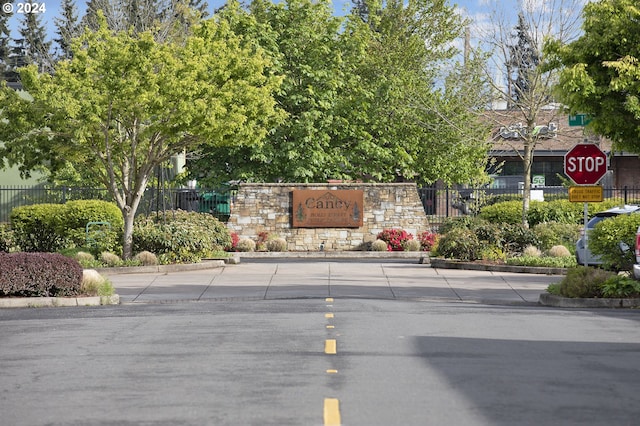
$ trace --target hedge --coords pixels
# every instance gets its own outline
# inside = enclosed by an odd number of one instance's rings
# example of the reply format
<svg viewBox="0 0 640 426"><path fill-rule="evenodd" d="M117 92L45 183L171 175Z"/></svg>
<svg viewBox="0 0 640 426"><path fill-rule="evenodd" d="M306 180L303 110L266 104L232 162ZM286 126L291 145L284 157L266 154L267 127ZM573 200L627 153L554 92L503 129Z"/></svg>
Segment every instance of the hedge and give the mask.
<svg viewBox="0 0 640 426"><path fill-rule="evenodd" d="M13 253L0 253L0 296L27 297L41 296L45 297L64 296L72 296L80 294L83 272L82 268L77 261L57 253L27 253L23 252Z"/></svg>

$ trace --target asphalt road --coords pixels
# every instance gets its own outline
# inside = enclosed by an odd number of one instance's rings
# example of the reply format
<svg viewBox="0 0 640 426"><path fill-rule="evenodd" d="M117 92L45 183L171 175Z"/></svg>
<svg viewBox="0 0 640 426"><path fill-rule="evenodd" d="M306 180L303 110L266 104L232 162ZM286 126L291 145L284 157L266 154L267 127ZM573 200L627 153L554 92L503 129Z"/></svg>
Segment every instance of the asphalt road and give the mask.
<svg viewBox="0 0 640 426"><path fill-rule="evenodd" d="M271 300L188 300L125 304L120 306L0 310L0 425L44 425L350 425L636 425L640 416L640 312L633 310L565 310L524 305L488 305L469 301L344 297L321 297Z"/></svg>

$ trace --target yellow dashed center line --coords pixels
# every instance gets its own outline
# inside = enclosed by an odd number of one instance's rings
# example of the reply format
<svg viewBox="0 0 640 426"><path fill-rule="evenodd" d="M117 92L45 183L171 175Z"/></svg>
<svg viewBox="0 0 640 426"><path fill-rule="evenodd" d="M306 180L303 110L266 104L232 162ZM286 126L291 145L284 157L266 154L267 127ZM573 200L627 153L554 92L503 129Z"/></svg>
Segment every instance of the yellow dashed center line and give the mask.
<svg viewBox="0 0 640 426"><path fill-rule="evenodd" d="M330 318L334 318L334 314L332 313L326 313L325 316L325 318L329 319Z"/></svg>
<svg viewBox="0 0 640 426"><path fill-rule="evenodd" d="M336 340L334 339L327 339L325 342L325 354L337 354L337 349Z"/></svg>
<svg viewBox="0 0 640 426"><path fill-rule="evenodd" d="M325 301L328 302L334 302L334 299L332 298L326 298Z"/></svg>
<svg viewBox="0 0 640 426"><path fill-rule="evenodd" d="M329 329L333 329L336 327L332 325L327 325L326 328Z"/></svg>
<svg viewBox="0 0 640 426"><path fill-rule="evenodd" d="M341 426L341 420L339 404L339 400L334 398L324 398L324 426Z"/></svg>

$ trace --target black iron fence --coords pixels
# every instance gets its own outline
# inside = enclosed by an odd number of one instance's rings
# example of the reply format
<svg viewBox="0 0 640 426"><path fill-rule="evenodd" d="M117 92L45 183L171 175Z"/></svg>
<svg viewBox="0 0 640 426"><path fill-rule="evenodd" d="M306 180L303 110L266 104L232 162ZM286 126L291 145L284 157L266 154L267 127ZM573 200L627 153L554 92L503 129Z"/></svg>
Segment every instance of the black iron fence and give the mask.
<svg viewBox="0 0 640 426"><path fill-rule="evenodd" d="M425 211L432 225L439 225L444 218L473 214L477 212L482 206L500 201L515 200L521 200L523 193L522 188L461 188L457 189L427 188L420 188L418 192ZM640 188L625 187L621 188L604 187L603 192L604 200L613 199L619 200L619 204L640 204ZM555 186L553 187L536 187L532 189L531 200L548 201L559 199L569 199L568 187Z"/></svg>
<svg viewBox="0 0 640 426"><path fill-rule="evenodd" d="M203 189L148 188L144 193L137 214L147 214L158 211L178 209L211 213L223 221L227 220L237 191L229 188ZM0 186L0 223L9 221L11 210L17 207L35 204L49 203L60 204L73 200L97 199L107 201L114 201L106 189L70 187L63 187L23 186L4 187Z"/></svg>
<svg viewBox="0 0 640 426"><path fill-rule="evenodd" d="M504 200L522 199L522 188L466 188L462 189L420 188L418 192L424 209L431 223L435 225L441 222L444 218L472 214L483 205ZM138 213L148 214L157 211L179 209L211 213L224 221L228 219L237 193L235 189L226 187L214 189L203 189L147 188L138 209ZM19 206L46 203L64 203L71 200L94 199L113 201L107 190L94 188L60 187L53 188L41 186L7 187L0 186L0 223L9 221L9 216L12 209ZM621 204L640 204L640 188L603 188L604 199L619 199ZM568 187L537 187L532 190L532 200L550 201L556 199L568 199Z"/></svg>

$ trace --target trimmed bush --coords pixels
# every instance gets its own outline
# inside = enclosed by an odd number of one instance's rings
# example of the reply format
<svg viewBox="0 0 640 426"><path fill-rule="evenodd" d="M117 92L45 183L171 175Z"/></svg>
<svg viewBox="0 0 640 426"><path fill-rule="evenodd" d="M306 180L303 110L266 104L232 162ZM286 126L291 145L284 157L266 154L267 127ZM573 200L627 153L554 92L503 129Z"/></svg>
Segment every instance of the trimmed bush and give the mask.
<svg viewBox="0 0 640 426"><path fill-rule="evenodd" d="M425 251L431 251L432 247L436 244L438 238L438 234L427 231L424 231L418 234L417 239L420 243L420 250Z"/></svg>
<svg viewBox="0 0 640 426"><path fill-rule="evenodd" d="M581 203L573 203L566 199L560 199L551 201L531 201L529 209L527 213L527 219L530 226L533 227L540 223L551 222L569 223L574 224L580 223L580 221L583 216L583 207Z"/></svg>
<svg viewBox="0 0 640 426"><path fill-rule="evenodd" d="M89 247L94 254L98 254L104 251L115 252L121 252L121 242L124 223L122 213L115 203L98 200L75 200L64 203L63 219L59 225L58 234L64 236L72 247ZM90 228L87 236L87 224L91 222L107 222L111 225L94 225ZM91 240L87 242L87 237Z"/></svg>
<svg viewBox="0 0 640 426"><path fill-rule="evenodd" d="M540 242L539 248L544 251L548 251L552 247L558 245L565 245L575 255L575 243L580 237L580 233L581 225L564 223L552 221L553 222L539 223L532 227L532 229L535 235Z"/></svg>
<svg viewBox="0 0 640 426"><path fill-rule="evenodd" d="M601 269L581 266L577 266L568 270L567 274L560 283L560 294L565 297L576 298L585 298L602 297L601 285L616 274Z"/></svg>
<svg viewBox="0 0 640 426"><path fill-rule="evenodd" d="M272 252L282 252L287 251L287 243L285 239L283 238L273 238L266 241L266 247L267 251Z"/></svg>
<svg viewBox="0 0 640 426"><path fill-rule="evenodd" d="M138 216L134 225L133 246L135 252L146 251L154 253L159 257L160 263L189 262L199 262L202 258L211 256L220 251L231 244L231 237L229 231L224 224L210 214L177 210L165 214L153 213L148 216Z"/></svg>
<svg viewBox="0 0 640 426"><path fill-rule="evenodd" d="M413 235L401 229L385 229L377 235L377 239L385 241L387 243L389 251L404 251L404 244L408 241L413 239Z"/></svg>
<svg viewBox="0 0 640 426"><path fill-rule="evenodd" d="M387 251L388 247L386 242L382 240L378 239L371 243L371 250L374 251Z"/></svg>
<svg viewBox="0 0 640 426"><path fill-rule="evenodd" d="M481 248L481 244L474 231L468 229L458 228L449 231L438 240L438 253L446 258L453 258L465 261L471 261L479 259Z"/></svg>
<svg viewBox="0 0 640 426"><path fill-rule="evenodd" d="M403 245L404 250L407 251L421 251L421 245L420 241L413 239L406 241Z"/></svg>
<svg viewBox="0 0 640 426"><path fill-rule="evenodd" d="M118 256L112 253L108 252L102 252L100 256L100 260L105 264L110 267L118 266L122 264L122 259Z"/></svg>
<svg viewBox="0 0 640 426"><path fill-rule="evenodd" d="M604 220L596 224L593 230L589 232L589 237L588 244L592 253L601 257L605 267L615 270L630 271L635 261L634 248L636 231L640 225L640 214L621 215ZM619 248L621 242L626 244L631 249L624 252Z"/></svg>
<svg viewBox="0 0 640 426"><path fill-rule="evenodd" d="M534 257L539 257L543 254L542 253L536 246L530 245L525 248L523 252L523 256Z"/></svg>
<svg viewBox="0 0 640 426"><path fill-rule="evenodd" d="M63 224L64 209L64 205L60 204L37 204L35 205L23 206L14 208L10 214L11 229L13 230L16 245L23 251L28 252L54 252L65 247L67 243L65 236L58 232Z"/></svg>
<svg viewBox="0 0 640 426"><path fill-rule="evenodd" d="M243 252L251 252L255 251L256 247L256 243L252 240L248 238L241 238L238 243L236 247L238 251Z"/></svg>
<svg viewBox="0 0 640 426"><path fill-rule="evenodd" d="M539 246L539 242L534 233L530 228L526 228L520 224L515 225L508 225L501 228L501 233L503 241L503 250L509 254L514 255L521 254L525 248L531 245L538 247Z"/></svg>
<svg viewBox="0 0 640 426"><path fill-rule="evenodd" d="M82 268L76 260L57 253L21 253L0 253L0 296L16 296L23 297L42 296L46 297L55 296L72 296L80 294L83 274Z"/></svg>
<svg viewBox="0 0 640 426"><path fill-rule="evenodd" d="M0 252L10 252L15 245L13 232L10 228L8 224L0 223Z"/></svg>
<svg viewBox="0 0 640 426"><path fill-rule="evenodd" d="M142 251L134 256L134 260L135 260L144 266L151 266L158 265L159 261L156 255L148 251Z"/></svg>
<svg viewBox="0 0 640 426"><path fill-rule="evenodd" d="M498 203L483 207L480 211L479 217L489 222L496 224L518 224L522 223L522 201L508 201L504 202Z"/></svg>
<svg viewBox="0 0 640 426"><path fill-rule="evenodd" d="M547 253L549 257L571 257L572 255L571 253L565 246L561 245L557 245L550 248Z"/></svg>
<svg viewBox="0 0 640 426"><path fill-rule="evenodd" d="M99 274L96 270L90 269L85 269L83 272L83 277L81 287L81 293L90 296L110 296L114 294L115 290L111 282L106 278Z"/></svg>

